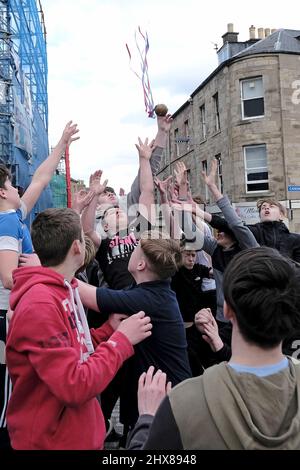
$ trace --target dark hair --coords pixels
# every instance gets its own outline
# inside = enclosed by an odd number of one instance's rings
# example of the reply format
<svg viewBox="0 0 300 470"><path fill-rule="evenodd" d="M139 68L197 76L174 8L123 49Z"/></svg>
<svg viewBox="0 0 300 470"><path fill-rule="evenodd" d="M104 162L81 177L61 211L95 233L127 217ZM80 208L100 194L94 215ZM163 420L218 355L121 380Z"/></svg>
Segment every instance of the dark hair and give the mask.
<svg viewBox="0 0 300 470"><path fill-rule="evenodd" d="M104 220L108 211L114 208L117 209L121 208L120 207L120 206L116 204L114 205L107 205L109 206L105 208L101 216L102 219Z"/></svg>
<svg viewBox="0 0 300 470"><path fill-rule="evenodd" d="M5 189L5 184L7 181L7 179L11 180L11 174L9 170L5 165L1 164L0 165L0 188Z"/></svg>
<svg viewBox="0 0 300 470"><path fill-rule="evenodd" d="M224 297L227 303L234 311L240 332L246 341L256 344L265 349L271 348L277 345L295 329L300 329L300 268L290 260L282 256L277 250L266 247L259 247L245 250L235 256L226 268L223 281Z"/></svg>
<svg viewBox="0 0 300 470"><path fill-rule="evenodd" d="M218 217L218 225L217 230L218 232L222 232L231 237L233 241L237 241L234 233L231 228L230 228L228 223L225 218L221 217Z"/></svg>
<svg viewBox="0 0 300 470"><path fill-rule="evenodd" d="M114 189L112 187L106 186L104 192L104 193L109 192L115 194L116 194Z"/></svg>
<svg viewBox="0 0 300 470"><path fill-rule="evenodd" d="M41 262L42 266L56 266L63 262L74 240L82 241L82 229L79 214L72 209L66 208L64 209L52 208L44 211L39 214L32 223L31 232L32 240L34 248Z"/></svg>

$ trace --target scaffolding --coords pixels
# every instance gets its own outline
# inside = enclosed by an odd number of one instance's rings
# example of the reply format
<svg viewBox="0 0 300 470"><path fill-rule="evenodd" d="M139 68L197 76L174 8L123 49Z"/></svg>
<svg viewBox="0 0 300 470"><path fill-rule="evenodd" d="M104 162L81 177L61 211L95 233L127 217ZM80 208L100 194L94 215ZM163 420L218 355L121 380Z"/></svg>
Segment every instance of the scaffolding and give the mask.
<svg viewBox="0 0 300 470"><path fill-rule="evenodd" d="M26 189L30 183L33 172L48 155L49 151L48 142L48 120L47 67L46 34L43 11L40 0L0 0L0 158L2 162L9 166L12 172L14 184L22 190ZM52 197L50 188L47 188L42 194L29 219L29 223L36 213L52 205Z"/></svg>

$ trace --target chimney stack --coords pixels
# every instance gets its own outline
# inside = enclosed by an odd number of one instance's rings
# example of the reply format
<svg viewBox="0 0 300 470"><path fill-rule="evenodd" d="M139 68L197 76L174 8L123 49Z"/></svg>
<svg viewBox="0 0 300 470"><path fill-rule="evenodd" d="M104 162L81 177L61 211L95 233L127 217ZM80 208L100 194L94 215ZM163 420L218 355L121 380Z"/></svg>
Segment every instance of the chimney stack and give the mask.
<svg viewBox="0 0 300 470"><path fill-rule="evenodd" d="M260 39L264 39L264 28L258 28L258 38Z"/></svg>
<svg viewBox="0 0 300 470"><path fill-rule="evenodd" d="M270 35L270 28L265 28L264 33L266 38L267 37Z"/></svg>
<svg viewBox="0 0 300 470"><path fill-rule="evenodd" d="M256 39L256 29L252 24L251 27L249 29L249 38L252 39Z"/></svg>
<svg viewBox="0 0 300 470"><path fill-rule="evenodd" d="M237 43L238 41L238 37L239 33L234 32L234 27L233 23L229 23L228 25L227 23L227 32L222 36L223 40L223 44L230 43Z"/></svg>

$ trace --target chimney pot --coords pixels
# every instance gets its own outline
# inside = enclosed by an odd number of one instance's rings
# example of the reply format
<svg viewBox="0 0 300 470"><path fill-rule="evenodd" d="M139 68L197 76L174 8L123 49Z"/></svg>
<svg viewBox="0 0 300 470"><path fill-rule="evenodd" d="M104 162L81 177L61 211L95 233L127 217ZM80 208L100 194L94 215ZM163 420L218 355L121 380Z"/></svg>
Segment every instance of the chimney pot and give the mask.
<svg viewBox="0 0 300 470"><path fill-rule="evenodd" d="M272 34L277 31L276 27L275 29L271 29L271 34Z"/></svg>
<svg viewBox="0 0 300 470"><path fill-rule="evenodd" d="M264 33L266 38L267 37L270 35L270 28L265 28Z"/></svg>
<svg viewBox="0 0 300 470"><path fill-rule="evenodd" d="M233 23L228 23L227 26L227 32L232 33L234 32L234 27Z"/></svg>
<svg viewBox="0 0 300 470"><path fill-rule="evenodd" d="M264 39L264 28L258 28L258 38L260 39Z"/></svg>
<svg viewBox="0 0 300 470"><path fill-rule="evenodd" d="M249 35L250 39L256 39L256 29L252 24L251 27L249 29Z"/></svg>

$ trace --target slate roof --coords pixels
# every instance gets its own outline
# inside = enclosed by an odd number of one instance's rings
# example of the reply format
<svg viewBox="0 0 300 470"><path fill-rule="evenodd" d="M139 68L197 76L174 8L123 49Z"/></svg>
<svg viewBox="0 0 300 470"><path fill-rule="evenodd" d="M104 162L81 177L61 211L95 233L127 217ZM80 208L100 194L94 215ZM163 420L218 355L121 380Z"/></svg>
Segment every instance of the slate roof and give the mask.
<svg viewBox="0 0 300 470"><path fill-rule="evenodd" d="M300 54L300 30L279 29L267 37L257 42L251 46L235 55L231 59L264 53L277 53L279 52Z"/></svg>

